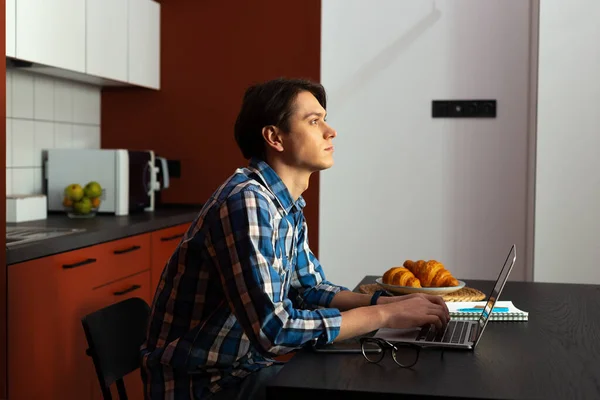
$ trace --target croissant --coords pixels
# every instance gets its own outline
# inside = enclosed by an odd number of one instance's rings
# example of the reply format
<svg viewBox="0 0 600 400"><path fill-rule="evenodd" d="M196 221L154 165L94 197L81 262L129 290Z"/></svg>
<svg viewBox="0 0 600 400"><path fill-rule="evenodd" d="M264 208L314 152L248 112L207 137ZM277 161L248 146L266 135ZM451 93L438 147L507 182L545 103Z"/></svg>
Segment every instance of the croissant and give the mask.
<svg viewBox="0 0 600 400"><path fill-rule="evenodd" d="M394 267L386 271L382 279L385 284L395 285L399 286L416 287L420 289L421 285L419 281L411 271L404 267Z"/></svg>
<svg viewBox="0 0 600 400"><path fill-rule="evenodd" d="M406 260L403 265L406 268L414 274L419 280L423 288L424 287L443 287L458 286L459 283L457 279L453 277L451 273L445 268L443 264L435 260L424 261L422 260L414 261L410 260Z"/></svg>

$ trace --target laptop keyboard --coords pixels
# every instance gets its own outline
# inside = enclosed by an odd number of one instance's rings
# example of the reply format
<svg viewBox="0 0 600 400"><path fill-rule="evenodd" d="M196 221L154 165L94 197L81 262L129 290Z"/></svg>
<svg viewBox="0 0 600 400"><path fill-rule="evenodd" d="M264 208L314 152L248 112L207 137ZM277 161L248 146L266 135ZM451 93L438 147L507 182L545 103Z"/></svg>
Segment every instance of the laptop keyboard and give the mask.
<svg viewBox="0 0 600 400"><path fill-rule="evenodd" d="M462 343L466 337L469 325L466 321L450 321L447 325L445 330L437 332L434 325L427 326L422 328L416 340L419 341L423 341L445 343Z"/></svg>

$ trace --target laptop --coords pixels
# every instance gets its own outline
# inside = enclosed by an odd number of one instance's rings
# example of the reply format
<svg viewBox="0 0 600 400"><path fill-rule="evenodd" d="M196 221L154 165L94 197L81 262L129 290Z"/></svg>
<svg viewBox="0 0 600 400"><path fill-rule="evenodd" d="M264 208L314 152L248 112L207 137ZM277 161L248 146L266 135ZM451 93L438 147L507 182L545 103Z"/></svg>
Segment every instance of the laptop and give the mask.
<svg viewBox="0 0 600 400"><path fill-rule="evenodd" d="M451 320L443 331L437 332L434 325L410 329L381 329L373 336L382 338L392 342L408 342L429 347L443 347L472 350L476 347L480 340L490 317L496 301L498 300L516 260L516 245L513 244L510 249L499 275L478 320L466 321Z"/></svg>

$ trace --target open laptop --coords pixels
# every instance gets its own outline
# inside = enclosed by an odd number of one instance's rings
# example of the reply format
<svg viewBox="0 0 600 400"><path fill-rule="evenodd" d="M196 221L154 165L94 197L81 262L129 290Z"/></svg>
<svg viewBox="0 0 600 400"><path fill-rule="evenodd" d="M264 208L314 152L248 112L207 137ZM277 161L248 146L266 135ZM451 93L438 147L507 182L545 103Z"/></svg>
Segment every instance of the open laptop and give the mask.
<svg viewBox="0 0 600 400"><path fill-rule="evenodd" d="M447 347L461 349L474 349L477 345L482 335L490 317L496 301L498 300L516 260L516 245L513 244L505 261L499 275L478 320L468 321L460 320L462 321L451 320L447 325L445 330L437 332L433 325L420 328L408 329L381 329L373 336L382 338L392 342L409 342L424 346Z"/></svg>

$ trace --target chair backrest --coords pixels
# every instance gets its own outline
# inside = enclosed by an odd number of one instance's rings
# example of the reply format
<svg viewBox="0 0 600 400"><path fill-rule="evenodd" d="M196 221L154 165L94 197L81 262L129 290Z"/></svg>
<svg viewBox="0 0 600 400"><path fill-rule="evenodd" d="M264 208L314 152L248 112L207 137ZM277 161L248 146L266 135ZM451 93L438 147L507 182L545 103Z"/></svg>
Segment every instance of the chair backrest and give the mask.
<svg viewBox="0 0 600 400"><path fill-rule="evenodd" d="M96 311L82 318L82 323L88 344L87 354L92 358L104 398L108 400L112 399L109 387L116 382L120 399L127 399L122 378L140 366L140 347L145 339L146 329L150 311L148 304L142 298L129 298Z"/></svg>

